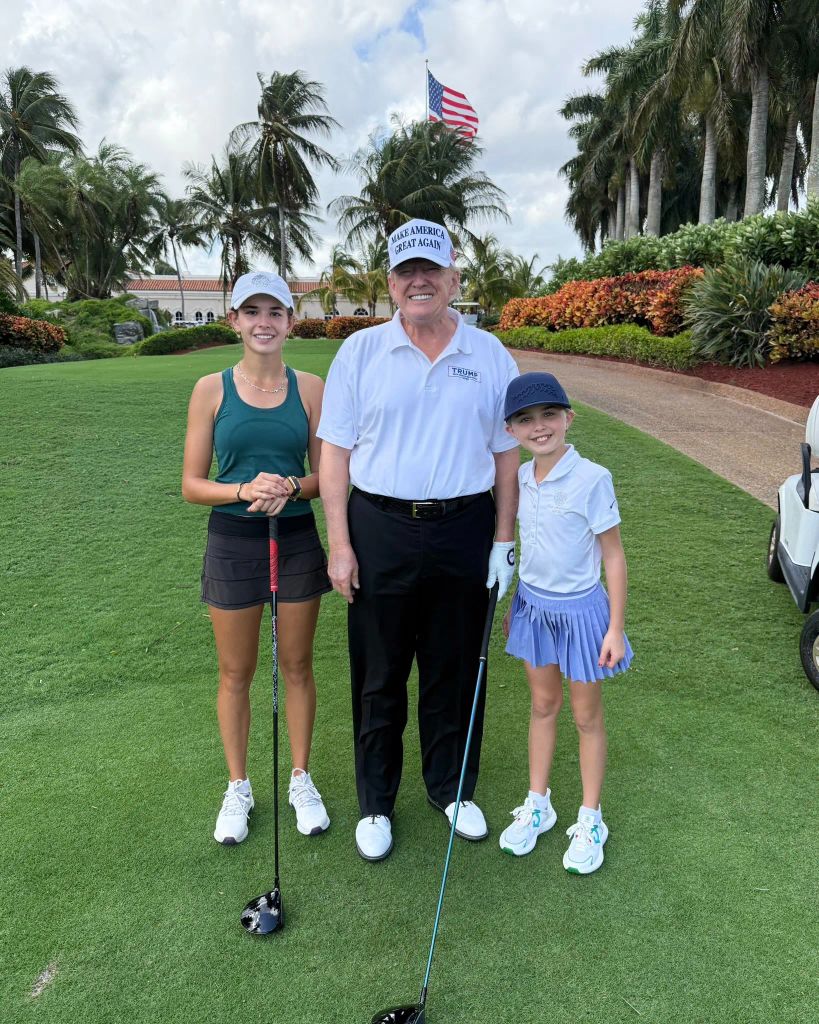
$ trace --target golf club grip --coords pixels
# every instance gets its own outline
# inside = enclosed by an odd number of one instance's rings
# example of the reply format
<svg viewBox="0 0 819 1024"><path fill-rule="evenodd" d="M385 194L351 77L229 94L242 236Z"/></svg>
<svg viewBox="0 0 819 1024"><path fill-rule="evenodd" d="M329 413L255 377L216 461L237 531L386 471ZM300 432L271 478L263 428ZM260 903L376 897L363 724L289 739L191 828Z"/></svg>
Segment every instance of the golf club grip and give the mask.
<svg viewBox="0 0 819 1024"><path fill-rule="evenodd" d="M498 596L499 583L495 582L490 591L485 625L481 648L480 657L485 660L488 655L488 648Z"/></svg>
<svg viewBox="0 0 819 1024"><path fill-rule="evenodd" d="M268 516L269 543L269 565L270 587L271 593L277 593L278 589L278 520L276 516Z"/></svg>

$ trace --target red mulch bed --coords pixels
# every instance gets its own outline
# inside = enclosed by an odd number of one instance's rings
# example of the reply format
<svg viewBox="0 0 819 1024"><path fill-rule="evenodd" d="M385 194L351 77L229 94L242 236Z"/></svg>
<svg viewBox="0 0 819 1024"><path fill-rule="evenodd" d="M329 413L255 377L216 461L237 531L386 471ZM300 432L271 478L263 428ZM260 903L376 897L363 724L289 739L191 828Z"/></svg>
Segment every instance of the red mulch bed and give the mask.
<svg viewBox="0 0 819 1024"><path fill-rule="evenodd" d="M715 382L723 383L752 390L793 404L810 407L819 393L819 362L783 361L760 368L736 368L714 363L701 364L686 372L688 375Z"/></svg>

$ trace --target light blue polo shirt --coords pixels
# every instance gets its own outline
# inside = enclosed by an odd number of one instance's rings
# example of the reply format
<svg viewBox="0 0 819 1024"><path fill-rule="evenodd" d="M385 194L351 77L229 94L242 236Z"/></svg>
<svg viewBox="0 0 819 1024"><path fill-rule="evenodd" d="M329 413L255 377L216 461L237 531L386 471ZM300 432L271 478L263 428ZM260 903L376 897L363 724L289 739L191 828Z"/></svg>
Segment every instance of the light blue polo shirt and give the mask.
<svg viewBox="0 0 819 1024"><path fill-rule="evenodd" d="M514 361L495 336L465 324L454 309L447 312L458 323L451 341L434 362L410 342L397 311L391 322L354 333L341 345L328 373L317 436L350 452L350 481L361 490L401 499L445 499L486 491L494 485L495 469L493 454L513 449L518 443L506 432L502 415L507 384L520 373Z"/></svg>
<svg viewBox="0 0 819 1024"><path fill-rule="evenodd" d="M519 575L523 582L539 589L561 594L579 592L593 587L600 580L601 548L597 535L619 524L621 520L610 471L580 456L570 444L566 452L539 485L534 478L534 460L524 463L519 470L520 493L518 515L521 543Z"/></svg>

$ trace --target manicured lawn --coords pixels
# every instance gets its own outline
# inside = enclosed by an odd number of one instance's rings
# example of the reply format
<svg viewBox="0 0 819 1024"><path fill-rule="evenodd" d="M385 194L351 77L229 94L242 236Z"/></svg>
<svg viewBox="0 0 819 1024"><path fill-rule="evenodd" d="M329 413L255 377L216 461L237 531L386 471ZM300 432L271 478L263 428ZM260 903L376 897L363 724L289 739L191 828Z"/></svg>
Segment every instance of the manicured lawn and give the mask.
<svg viewBox="0 0 819 1024"><path fill-rule="evenodd" d="M214 711L215 661L209 622L197 592L207 510L180 501L179 479L187 397L196 377L236 361L237 347L189 355L24 368L0 371L3 442L0 452L0 627L4 644L0 696L0 965L0 1018L5 1022L169 1024L246 1021L365 1023L383 1005L418 997L447 839L445 820L424 800L412 714L391 858L373 866L357 857L344 607L335 594L323 602L316 653L319 707L312 767L333 819L329 833L311 840L297 834L285 804L281 875L288 925L278 938L250 939L237 924L243 902L272 885L271 723L266 645L255 686L250 768L258 805L250 838L238 848L220 848L210 837L225 781ZM565 712L551 788L560 821L528 858L502 856L496 838L525 792L528 695L519 665L503 654L499 627L493 640L480 798L493 831L483 844L457 843L428 1003L432 1024L489 1021L809 1022L816 1019L816 732L819 697L801 673L796 645L802 619L785 589L768 582L762 566L771 512L679 454L602 415L581 407L571 433L582 453L611 467L619 493L631 581L628 631L637 655L632 672L606 685L611 765L603 804L611 833L603 870L585 879L565 874L560 861L580 795L574 727ZM330 342L291 342L288 362L324 374L335 346ZM57 973L39 996L29 994L49 964Z"/></svg>

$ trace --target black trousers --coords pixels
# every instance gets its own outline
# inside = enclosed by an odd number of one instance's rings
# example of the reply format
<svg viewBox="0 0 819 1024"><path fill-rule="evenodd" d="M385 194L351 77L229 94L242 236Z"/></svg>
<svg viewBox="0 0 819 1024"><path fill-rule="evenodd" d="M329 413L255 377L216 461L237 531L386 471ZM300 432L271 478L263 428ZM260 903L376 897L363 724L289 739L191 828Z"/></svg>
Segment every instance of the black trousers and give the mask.
<svg viewBox="0 0 819 1024"><path fill-rule="evenodd" d="M407 679L415 657L419 675L418 718L424 782L431 800L443 808L456 797L473 699L488 598L485 580L495 527L495 504L489 492L441 519L415 519L402 513L382 510L353 489L348 508L351 541L359 563L360 587L348 612L348 623L357 791L362 815L392 813L401 778L403 755L402 735L407 721ZM478 777L486 686L484 681L473 734L462 799L471 799Z"/></svg>

